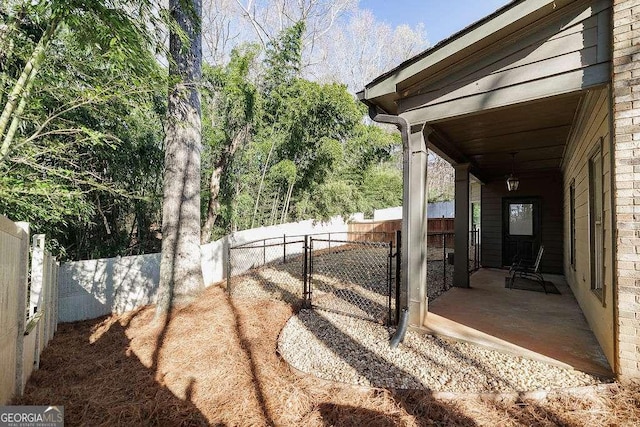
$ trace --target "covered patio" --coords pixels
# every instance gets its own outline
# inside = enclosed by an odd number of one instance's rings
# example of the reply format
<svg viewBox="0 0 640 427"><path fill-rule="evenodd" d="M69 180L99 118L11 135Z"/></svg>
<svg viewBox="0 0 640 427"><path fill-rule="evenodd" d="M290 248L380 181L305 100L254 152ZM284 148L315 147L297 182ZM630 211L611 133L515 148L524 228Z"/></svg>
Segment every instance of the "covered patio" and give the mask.
<svg viewBox="0 0 640 427"><path fill-rule="evenodd" d="M602 350L563 276L559 275L545 275L545 279L553 283L561 294L557 294L505 288L506 270L484 268L471 275L471 288L454 288L442 295L431 304L424 325L425 330L439 336L450 337L553 364L605 377L613 377L613 373Z"/></svg>
<svg viewBox="0 0 640 427"><path fill-rule="evenodd" d="M396 125L403 134L404 157L403 270L402 287L409 326L482 343L534 357L546 358L588 372L609 375L622 372L618 358L629 358L629 372L635 372L634 337L629 337L630 345L619 346L616 283L616 210L614 124L615 85L612 81L612 2L604 0L517 0L372 81L358 97L369 106L372 120ZM455 168L455 255L468 253L474 179L480 181L480 264L487 269L470 276L467 256L455 256L453 290L431 304L425 297L425 220L426 216L427 148L438 154ZM505 270L516 257L532 259L544 247L540 271L555 283L562 295L504 289Z"/></svg>

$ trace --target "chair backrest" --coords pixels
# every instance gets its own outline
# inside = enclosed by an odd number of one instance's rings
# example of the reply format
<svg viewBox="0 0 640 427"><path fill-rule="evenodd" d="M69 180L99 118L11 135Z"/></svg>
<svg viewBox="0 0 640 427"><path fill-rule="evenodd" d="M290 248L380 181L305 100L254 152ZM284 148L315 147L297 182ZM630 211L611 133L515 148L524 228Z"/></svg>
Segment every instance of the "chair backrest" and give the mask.
<svg viewBox="0 0 640 427"><path fill-rule="evenodd" d="M540 245L539 249L534 266L534 270L536 273L539 272L539 269L541 261L544 251L544 245Z"/></svg>

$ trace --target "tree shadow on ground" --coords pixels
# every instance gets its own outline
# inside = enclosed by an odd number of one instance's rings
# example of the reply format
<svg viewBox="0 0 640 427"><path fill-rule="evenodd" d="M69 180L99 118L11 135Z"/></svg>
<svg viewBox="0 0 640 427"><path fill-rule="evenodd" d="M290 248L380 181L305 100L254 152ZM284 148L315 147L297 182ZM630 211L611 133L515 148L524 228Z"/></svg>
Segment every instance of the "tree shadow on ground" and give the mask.
<svg viewBox="0 0 640 427"><path fill-rule="evenodd" d="M371 393L385 395L387 400L392 402L397 409L390 412L388 407L377 409L367 404L359 406L357 400L339 398L321 402L307 415L308 419L315 419L328 426L388 426L405 424L409 418L418 425L439 425L474 426L485 423L488 416L489 424L496 420L496 415L487 416L487 412L499 414L498 419L506 425L572 425L558 408L548 407L541 403L529 402L525 404L515 399L497 402L483 401L476 398L463 399L463 403L471 403L471 410L465 410L459 401L436 398L429 390L396 390L383 388ZM323 341L326 346L338 354L346 347L358 347L361 351L341 355L342 360L370 381L375 382L377 378L371 376L373 372L385 371L395 375L409 375L396 366L381 358L369 355L367 349L352 341L352 339L329 322L311 323L304 322L307 329ZM239 334L242 338L247 355L252 361L252 370L256 387L263 396L262 407L267 419L272 420L268 408L273 401L260 359L268 349L254 343L250 335L258 333L255 327L248 324L241 314L246 308L239 309L231 298ZM264 277L254 283L269 290L278 289L285 300L293 300L294 296L290 294L277 283L271 282ZM477 362L470 360L468 362L490 374L491 369L484 366L477 366ZM279 420L278 413L273 413L273 420ZM323 340L323 336L333 336L332 340ZM368 370L372 365L377 365L379 368ZM361 362L364 357L367 362L364 367ZM350 386L337 385L347 390ZM461 358L465 355L456 352L457 356ZM321 384L325 380L318 380Z"/></svg>
<svg viewBox="0 0 640 427"><path fill-rule="evenodd" d="M409 417L418 425L453 426L467 426L472 427L477 425L472 419L463 414L453 405L437 401L430 397L429 393L422 392L421 402L411 401L407 394L403 397L393 396L396 403L405 410L408 415L401 415L400 411L391 414L380 411L355 406L330 403L324 403L319 405L318 409L322 418L323 426L339 426L343 427L350 426L357 427L361 426L382 427L402 425L406 425Z"/></svg>
<svg viewBox="0 0 640 427"><path fill-rule="evenodd" d="M252 343L242 326L240 314L232 301L229 301L229 305L233 313L234 331L238 338L243 352L244 352L249 363L252 377L252 383L258 403L266 424L270 426L275 425L269 408L267 405L264 387L260 379L260 375L259 368L256 363L256 359Z"/></svg>
<svg viewBox="0 0 640 427"><path fill-rule="evenodd" d="M321 403L318 407L324 426L331 426L357 427L366 426L393 427L393 426L402 425L402 418L397 414L390 414L355 406L332 403Z"/></svg>
<svg viewBox="0 0 640 427"><path fill-rule="evenodd" d="M40 369L34 372L26 386L24 396L13 400L12 405L63 405L65 409L65 424L70 425L160 425L164 426L179 425L208 425L207 419L190 400L189 396L196 380L192 379L185 392L186 399L180 399L165 386L156 380L156 370L145 366L130 349L130 340L125 333L128 323L119 322L110 317L75 323L61 324L56 335L42 354Z"/></svg>
<svg viewBox="0 0 640 427"><path fill-rule="evenodd" d="M369 381L374 383L379 380L374 373L385 372L391 377L399 375L405 377L412 383L418 386L420 381L392 363L372 353L320 316L316 316L319 322L303 322L306 328L322 341L333 352L341 355L341 359ZM409 414L417 419L421 425L447 425L476 426L475 422L463 414L453 405L442 403L432 398L430 392L422 390L418 392L404 391L391 394L390 398ZM330 402L324 402L317 407L324 425L349 426L389 426L402 424L399 415L361 407ZM250 361L255 386L265 418L271 424L275 421L270 412L268 402L267 380L263 376L259 360L267 349L260 347L260 343L251 342L250 336L255 328L242 317L247 304L241 304L242 310L234 298L230 298L229 303L233 311L237 334ZM283 286L268 279L255 270L250 276L254 280L254 284L263 290L275 291L285 301L293 301L297 298ZM360 350L346 354L343 348L356 348ZM323 339L324 336L332 336L330 340ZM299 307L293 307L297 315ZM366 359L366 364L362 364L362 358Z"/></svg>

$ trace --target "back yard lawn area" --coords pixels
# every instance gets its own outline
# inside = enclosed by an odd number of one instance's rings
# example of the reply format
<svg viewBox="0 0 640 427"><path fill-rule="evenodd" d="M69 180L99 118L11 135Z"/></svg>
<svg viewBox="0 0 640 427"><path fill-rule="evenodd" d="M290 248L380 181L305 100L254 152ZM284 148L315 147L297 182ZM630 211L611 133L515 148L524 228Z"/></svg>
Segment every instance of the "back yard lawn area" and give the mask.
<svg viewBox="0 0 640 427"><path fill-rule="evenodd" d="M480 425L637 425L640 421L640 386L611 384L577 391L553 392L541 400L466 395L445 397L428 392L359 387L325 381L293 370L278 354L277 342L280 331L296 309L284 301L262 298L229 299L222 287L209 287L194 303L176 310L169 318L154 322L154 307L147 307L121 315L70 324L61 324L55 337L42 355L40 369L33 373L22 398L14 400L14 404L65 405L66 425L221 425L237 426L254 425L303 426Z"/></svg>

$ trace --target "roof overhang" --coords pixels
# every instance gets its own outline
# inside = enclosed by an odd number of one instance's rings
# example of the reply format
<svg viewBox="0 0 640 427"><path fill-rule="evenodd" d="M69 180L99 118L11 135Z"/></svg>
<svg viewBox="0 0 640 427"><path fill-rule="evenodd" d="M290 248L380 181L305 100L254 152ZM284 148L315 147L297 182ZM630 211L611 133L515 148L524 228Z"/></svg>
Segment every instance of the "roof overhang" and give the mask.
<svg viewBox="0 0 640 427"><path fill-rule="evenodd" d="M370 82L360 94L360 98L368 100L377 105L390 114L398 114L396 101L402 97L404 92L414 84L427 77L432 77L441 73L445 73L448 68L462 62L467 61L488 48L494 48L519 31L574 2L576 0L515 0L485 18L444 40L433 47L412 58Z"/></svg>
<svg viewBox="0 0 640 427"><path fill-rule="evenodd" d="M428 147L451 163L469 163L474 174L484 182L503 177L512 167L510 152L518 152L516 163L520 170L541 173L546 170L559 170L573 122L586 92L609 84L611 73L611 0L516 0L487 17L372 81L357 96L365 103L389 114L401 116L409 125L426 125L431 129Z"/></svg>

